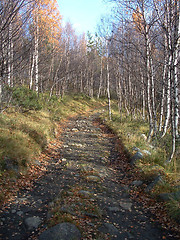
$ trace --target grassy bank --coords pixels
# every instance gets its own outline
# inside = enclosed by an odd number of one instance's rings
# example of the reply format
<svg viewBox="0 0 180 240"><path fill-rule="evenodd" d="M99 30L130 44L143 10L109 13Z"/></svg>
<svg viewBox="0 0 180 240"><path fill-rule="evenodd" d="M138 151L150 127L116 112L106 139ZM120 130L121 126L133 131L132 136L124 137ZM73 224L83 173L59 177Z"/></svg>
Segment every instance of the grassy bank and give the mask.
<svg viewBox="0 0 180 240"><path fill-rule="evenodd" d="M144 158L138 161L136 165L142 169L145 174L150 174L151 171L154 172L154 166L159 167L159 171L164 171L168 176L171 180L178 183L180 180L180 163L179 158L180 150L180 146L177 146L177 150L175 156L173 160L170 164L165 165L165 162L168 158L170 154L171 150L171 137L169 133L164 139L154 138L149 144L146 140L146 136L148 135L149 127L147 122L143 121L141 117L133 118L129 116L124 112L120 116L116 102L112 103L112 121L109 122L107 112L101 117L106 120L107 125L119 136L128 152L131 156L135 153L137 148L143 152Z"/></svg>
<svg viewBox="0 0 180 240"><path fill-rule="evenodd" d="M163 140L158 137L154 139L149 143L147 142L146 137L148 134L149 126L147 122L143 121L140 116L135 119L130 116L127 116L126 112L123 112L120 116L116 102L112 102L112 121L109 121L107 112L102 116L102 120L106 119L105 120L106 124L113 130L121 140L126 150L131 157L136 153L137 149L143 153L143 159L136 161L135 168L139 169L140 175L138 175L139 180L147 182L155 176L159 175L163 176L163 183L159 184L152 189L151 193L154 198L160 195L158 194L165 193L175 192L179 191L180 177L180 147L178 144L176 153L174 158L172 162L166 165L165 166L165 162L168 158L171 151L171 138L170 133L165 136ZM168 201L166 205L171 216L179 219L180 212L180 208L179 199L173 199Z"/></svg>
<svg viewBox="0 0 180 240"><path fill-rule="evenodd" d="M26 168L27 164L33 163L36 158L45 148L50 140L56 136L56 129L61 120L65 119L76 114L84 114L93 109L101 107L104 104L103 101L96 101L83 95L69 96L65 96L62 98L52 97L50 100L47 95L42 95L38 97L32 92L24 88L14 90L15 94L13 95L12 106L7 109L7 110L0 114L0 175L9 170L16 172Z"/></svg>

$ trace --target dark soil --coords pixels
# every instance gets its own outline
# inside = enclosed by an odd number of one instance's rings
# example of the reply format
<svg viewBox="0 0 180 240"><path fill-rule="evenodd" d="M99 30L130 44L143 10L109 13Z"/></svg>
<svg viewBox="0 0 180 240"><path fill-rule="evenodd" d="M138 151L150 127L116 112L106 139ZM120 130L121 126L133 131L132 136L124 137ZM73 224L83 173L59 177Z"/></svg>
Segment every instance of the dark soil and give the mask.
<svg viewBox="0 0 180 240"><path fill-rule="evenodd" d="M19 190L17 196L3 206L0 215L0 239L4 240L9 239L15 240L38 239L39 234L52 225L69 219L80 228L82 235L82 239L97 239L101 240L110 239L135 239L139 240L154 239L178 239L177 233L163 228L160 224L153 220L155 218L150 212L141 202L134 201L130 194L131 188L128 180L127 185L124 179L131 179L131 174L129 170L128 159L123 150L119 147L116 136L109 131L105 126L97 121L98 114L87 117L80 116L69 120L57 142L62 142L61 147L55 145L56 151L60 157L57 158L57 154L51 157L44 173L38 180L34 180L32 189L26 188ZM26 218L36 216L41 220L41 224L35 229L28 229L25 223ZM37 164L43 165L43 161Z"/></svg>

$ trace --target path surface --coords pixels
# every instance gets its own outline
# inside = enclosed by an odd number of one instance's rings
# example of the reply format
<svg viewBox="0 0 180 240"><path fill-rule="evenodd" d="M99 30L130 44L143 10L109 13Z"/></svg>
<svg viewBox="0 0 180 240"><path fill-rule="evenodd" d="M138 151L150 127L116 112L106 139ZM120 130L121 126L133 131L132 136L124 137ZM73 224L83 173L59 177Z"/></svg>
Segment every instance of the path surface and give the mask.
<svg viewBox="0 0 180 240"><path fill-rule="evenodd" d="M18 240L35 239L39 239L38 235L47 228L47 222L56 222L58 219L65 222L70 219L72 223L81 228L81 239L97 239L102 240L109 239L113 240L116 239L120 240L131 239L143 240L150 239L176 239L170 233L151 222L149 214L145 211L139 203L133 202L128 193L128 187L119 183L124 177L125 173L122 169L115 170L112 165L116 160L122 158L115 149L115 137L110 133L104 132L94 121L97 115L92 115L88 117L79 117L70 119L60 138L62 142L62 147L57 150L61 152L61 159L52 159L52 163L48 167L46 174L39 179L38 182L34 182L34 186L32 191L25 189L19 192L14 202L6 206L6 210L1 213L0 218L0 239ZM59 213L55 216L53 209Z"/></svg>

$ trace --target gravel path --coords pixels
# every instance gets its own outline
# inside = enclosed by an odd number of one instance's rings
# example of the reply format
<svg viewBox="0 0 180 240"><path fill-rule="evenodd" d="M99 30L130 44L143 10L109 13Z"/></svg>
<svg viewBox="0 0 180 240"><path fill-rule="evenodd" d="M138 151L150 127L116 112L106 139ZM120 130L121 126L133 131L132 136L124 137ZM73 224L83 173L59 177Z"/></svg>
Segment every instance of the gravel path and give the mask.
<svg viewBox="0 0 180 240"><path fill-rule="evenodd" d="M151 222L149 213L142 207L141 203L134 202L129 195L129 186L120 183L126 174L123 168L115 169L113 163L121 160L121 155L116 151L115 146L116 137L112 133L105 132L94 122L98 115L92 115L88 117L80 116L69 120L66 127L61 135L59 140L62 142L62 147L56 150L61 152L61 159L52 158L45 174L39 180L34 182L32 190L26 189L19 191L17 197L3 208L4 209L0 215L0 239L4 240L9 239L15 240L38 239L42 232L46 230L49 226L59 222L66 222L69 218L72 223L80 229L81 239L97 239L101 240L110 239L119 239L117 240L132 239L142 240L151 239L176 239L174 235ZM70 236L66 238L61 239L74 239ZM57 215L54 214L57 210Z"/></svg>

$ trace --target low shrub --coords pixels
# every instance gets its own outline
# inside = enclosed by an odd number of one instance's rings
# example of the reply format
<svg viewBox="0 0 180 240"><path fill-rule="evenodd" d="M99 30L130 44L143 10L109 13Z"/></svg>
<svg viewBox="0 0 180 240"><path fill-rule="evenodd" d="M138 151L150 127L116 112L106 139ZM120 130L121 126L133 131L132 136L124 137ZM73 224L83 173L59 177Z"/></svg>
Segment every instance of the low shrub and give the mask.
<svg viewBox="0 0 180 240"><path fill-rule="evenodd" d="M38 110L42 109L42 107L39 101L38 94L34 91L25 87L18 87L13 89L12 98L13 103L17 106L21 108L21 109L25 111L30 110Z"/></svg>

